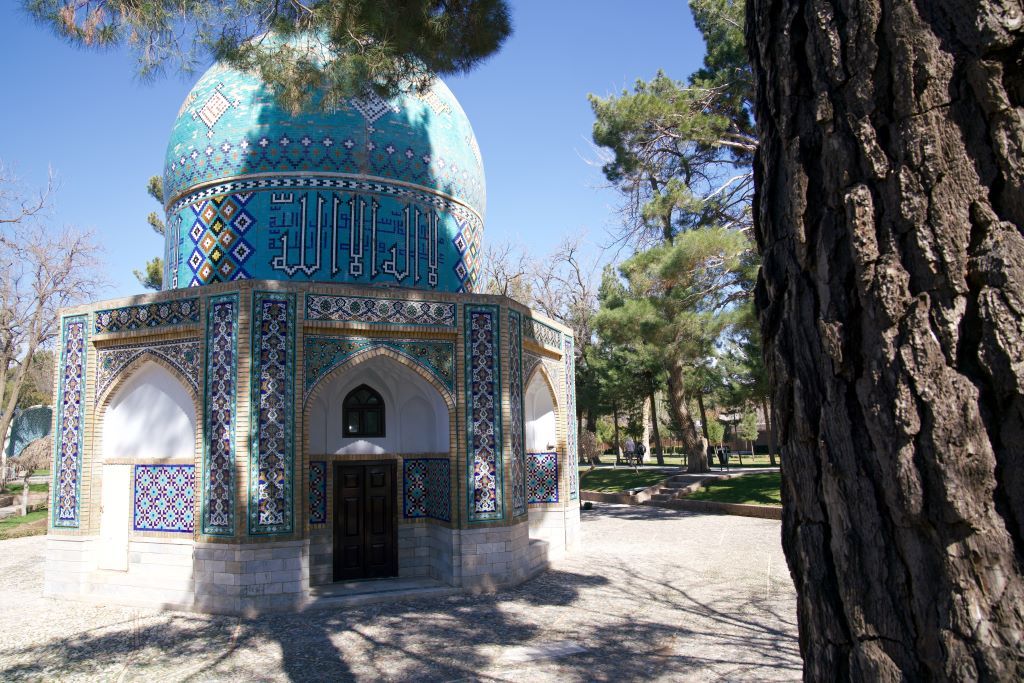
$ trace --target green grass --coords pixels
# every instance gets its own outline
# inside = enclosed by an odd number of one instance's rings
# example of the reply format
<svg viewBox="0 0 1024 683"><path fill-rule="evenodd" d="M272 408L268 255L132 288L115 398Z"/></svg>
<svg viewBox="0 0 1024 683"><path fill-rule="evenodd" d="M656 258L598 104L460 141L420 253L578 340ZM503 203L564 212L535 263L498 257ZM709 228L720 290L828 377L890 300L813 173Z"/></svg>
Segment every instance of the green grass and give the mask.
<svg viewBox="0 0 1024 683"><path fill-rule="evenodd" d="M585 490L608 493L620 493L630 489L651 486L667 478L666 473L655 471L641 470L635 473L632 468L621 467L616 469L606 468L600 468L590 471L581 471L581 488Z"/></svg>
<svg viewBox="0 0 1024 683"><path fill-rule="evenodd" d="M48 469L40 469L32 471L34 476L38 476L42 475L49 476L50 474L50 470Z"/></svg>
<svg viewBox="0 0 1024 683"><path fill-rule="evenodd" d="M687 499L732 503L762 505L781 505L781 475L776 472L747 474L736 478L716 481L697 492L688 496Z"/></svg>
<svg viewBox="0 0 1024 683"><path fill-rule="evenodd" d="M743 456L743 467L766 467L772 466L767 455L757 455L753 456ZM680 467L686 467L686 457L678 454L665 454L665 466ZM611 454L603 454L600 461L604 464L615 464L615 456ZM658 465L655 456L649 453L645 458L644 465L649 466ZM729 468L740 468L738 457L734 454L729 457ZM716 471L720 468L716 459L711 465ZM776 456L776 466L780 459Z"/></svg>
<svg viewBox="0 0 1024 683"><path fill-rule="evenodd" d="M46 525L48 510L44 509L31 512L25 516L16 515L10 516L0 521L0 540L24 536L46 534Z"/></svg>
<svg viewBox="0 0 1024 683"><path fill-rule="evenodd" d="M23 484L19 482L11 482L9 481L6 488L0 490L0 494L19 494L23 492ZM44 493L48 491L48 484L44 483L42 484L30 484L29 489L31 493Z"/></svg>

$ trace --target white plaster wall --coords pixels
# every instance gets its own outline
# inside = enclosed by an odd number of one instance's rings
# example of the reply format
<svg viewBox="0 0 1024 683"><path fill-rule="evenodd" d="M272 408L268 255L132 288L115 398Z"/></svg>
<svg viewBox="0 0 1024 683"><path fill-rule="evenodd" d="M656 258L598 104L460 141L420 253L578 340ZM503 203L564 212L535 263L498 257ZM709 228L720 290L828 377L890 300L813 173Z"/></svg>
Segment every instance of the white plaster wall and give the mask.
<svg viewBox="0 0 1024 683"><path fill-rule="evenodd" d="M527 452L535 453L544 452L551 452L555 450L557 436L555 411L548 385L539 372L533 374L524 397L526 425L526 444Z"/></svg>
<svg viewBox="0 0 1024 683"><path fill-rule="evenodd" d="M447 406L441 394L417 373L387 356L377 356L333 377L328 386L322 387L310 408L309 439L311 453L375 454L390 453L444 453L449 451L449 416ZM385 404L385 436L377 438L347 438L343 436L342 403L350 391L361 384L368 385L380 394Z"/></svg>
<svg viewBox="0 0 1024 683"><path fill-rule="evenodd" d="M192 399L185 386L166 369L154 362L147 362L122 384L108 406L103 419L103 454L105 459L128 458L149 462L158 462L175 458L190 459L194 457L196 417Z"/></svg>

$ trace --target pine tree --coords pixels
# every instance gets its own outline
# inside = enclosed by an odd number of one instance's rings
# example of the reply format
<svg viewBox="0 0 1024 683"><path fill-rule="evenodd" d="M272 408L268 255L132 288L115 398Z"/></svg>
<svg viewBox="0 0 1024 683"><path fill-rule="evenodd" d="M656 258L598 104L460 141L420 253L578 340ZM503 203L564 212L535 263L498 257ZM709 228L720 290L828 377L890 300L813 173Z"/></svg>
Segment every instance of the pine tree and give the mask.
<svg viewBox="0 0 1024 683"><path fill-rule="evenodd" d="M512 31L506 0L319 0L280 2L273 0L236 0L230 3L190 0L22 0L31 15L77 47L100 48L123 45L132 48L137 55L139 76L147 80L170 70L190 72L208 59L224 59L240 69L254 69L274 88L282 104L296 112L309 103L312 92L325 93L324 103L361 93L369 84L385 95L402 87L424 88L433 74L443 75L466 72L497 51ZM312 39L306 46L266 38L269 33L286 39L301 34Z"/></svg>

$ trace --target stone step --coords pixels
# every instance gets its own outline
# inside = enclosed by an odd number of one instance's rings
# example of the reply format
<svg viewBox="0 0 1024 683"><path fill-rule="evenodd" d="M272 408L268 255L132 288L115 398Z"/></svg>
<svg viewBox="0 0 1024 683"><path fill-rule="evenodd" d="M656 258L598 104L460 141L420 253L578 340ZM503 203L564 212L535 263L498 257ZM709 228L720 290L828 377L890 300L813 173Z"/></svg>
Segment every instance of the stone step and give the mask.
<svg viewBox="0 0 1024 683"><path fill-rule="evenodd" d="M310 609L357 607L376 603L418 599L445 597L459 593L459 589L436 580L423 578L411 579L388 579L344 582L311 588L305 608Z"/></svg>

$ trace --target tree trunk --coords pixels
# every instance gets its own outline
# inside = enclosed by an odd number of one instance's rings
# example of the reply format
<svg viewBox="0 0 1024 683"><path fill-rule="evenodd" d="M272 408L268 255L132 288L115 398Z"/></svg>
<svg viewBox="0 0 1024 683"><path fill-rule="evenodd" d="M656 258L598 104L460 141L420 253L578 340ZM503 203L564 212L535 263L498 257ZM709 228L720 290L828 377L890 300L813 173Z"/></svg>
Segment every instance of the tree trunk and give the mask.
<svg viewBox="0 0 1024 683"><path fill-rule="evenodd" d="M707 425L708 424L707 419L706 411L703 399L702 393L698 392L696 398L699 410L701 422L701 430L705 440L710 441Z"/></svg>
<svg viewBox="0 0 1024 683"><path fill-rule="evenodd" d="M707 452L707 442L697 429L691 415L684 387L684 375L685 369L681 361L674 360L669 363L668 384L669 403L676 423L679 427L682 444L687 456L687 472L694 473L703 473L709 471Z"/></svg>
<svg viewBox="0 0 1024 683"><path fill-rule="evenodd" d="M643 428L642 441L644 448L644 459L652 452L651 443L651 427L650 423L651 409L650 397L644 399L641 412L642 416Z"/></svg>
<svg viewBox="0 0 1024 683"><path fill-rule="evenodd" d="M663 449L658 422L658 416L656 404L656 397L654 392L650 392L649 399L651 407L651 421L655 446L656 463L660 466L664 466L665 462Z"/></svg>
<svg viewBox="0 0 1024 683"><path fill-rule="evenodd" d="M22 502L21 515L24 516L28 514L29 498L30 489L29 478L32 475L30 470L25 476L23 483L23 489Z"/></svg>
<svg viewBox="0 0 1024 683"><path fill-rule="evenodd" d="M620 463L622 453L619 429L619 412L617 404L613 410L613 419L615 448L615 467L618 467Z"/></svg>
<svg viewBox="0 0 1024 683"><path fill-rule="evenodd" d="M800 643L806 680L1018 680L1024 676L1024 332L1024 36L1020 2L945 0L916 1L748 0L748 44L755 74L759 149L755 163L755 233L764 259L756 293L766 359L772 378L783 467L783 543L797 591Z"/></svg>
<svg viewBox="0 0 1024 683"><path fill-rule="evenodd" d="M762 410L765 418L766 428L768 435L769 446L768 444L770 465L774 466L778 465L775 459L776 443L775 432L768 401L762 397L761 404Z"/></svg>

